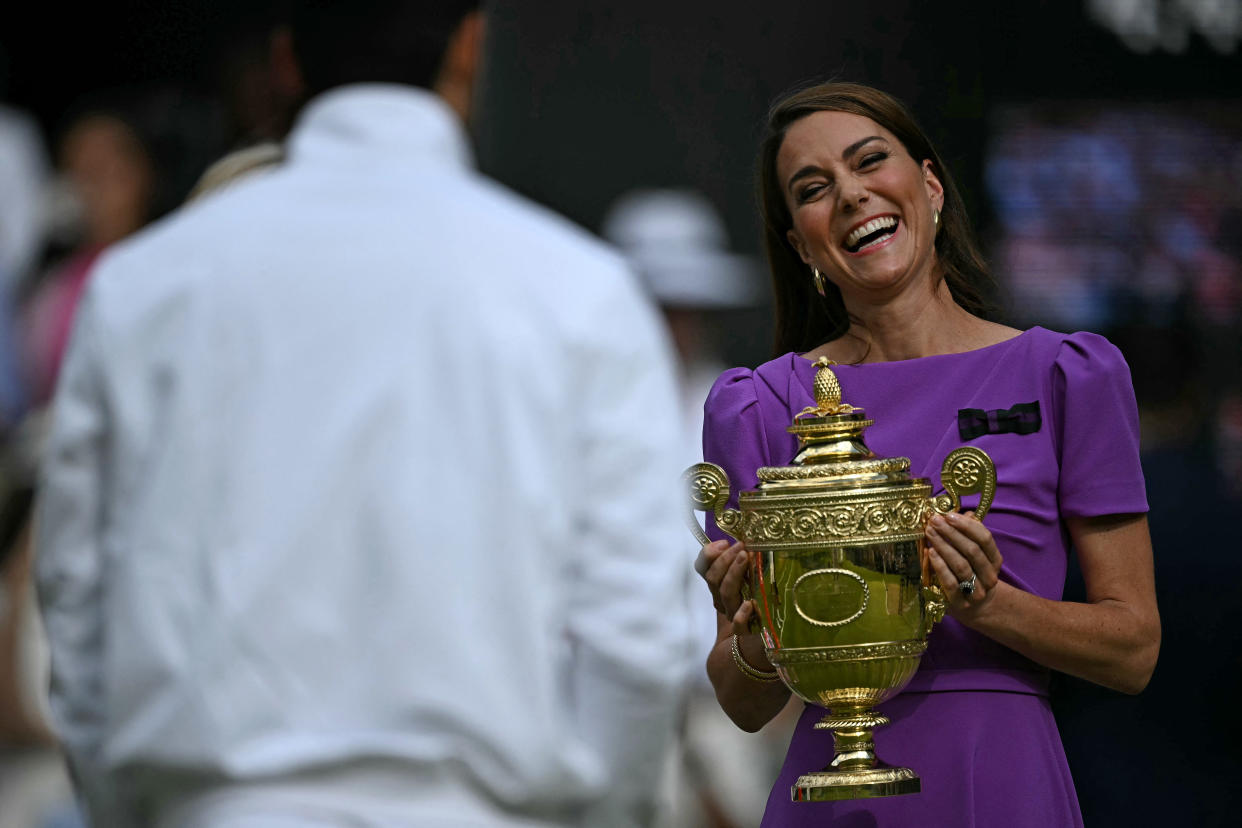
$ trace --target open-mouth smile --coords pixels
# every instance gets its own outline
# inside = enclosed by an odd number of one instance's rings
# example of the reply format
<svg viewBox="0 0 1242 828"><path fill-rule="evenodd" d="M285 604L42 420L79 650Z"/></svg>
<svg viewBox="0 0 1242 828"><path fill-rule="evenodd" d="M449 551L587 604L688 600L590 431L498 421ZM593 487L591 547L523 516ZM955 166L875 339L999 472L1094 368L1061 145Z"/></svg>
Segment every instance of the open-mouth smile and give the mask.
<svg viewBox="0 0 1242 828"><path fill-rule="evenodd" d="M842 247L851 255L863 255L884 246L896 236L901 221L897 216L889 214L875 217L856 225L846 236L842 243Z"/></svg>

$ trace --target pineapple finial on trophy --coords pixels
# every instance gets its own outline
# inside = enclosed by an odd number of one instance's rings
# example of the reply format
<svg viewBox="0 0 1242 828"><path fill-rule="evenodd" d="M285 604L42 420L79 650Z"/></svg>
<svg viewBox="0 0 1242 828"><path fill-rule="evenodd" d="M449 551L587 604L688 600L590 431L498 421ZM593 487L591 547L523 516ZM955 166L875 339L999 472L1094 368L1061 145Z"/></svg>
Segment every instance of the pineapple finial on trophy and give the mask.
<svg viewBox="0 0 1242 828"><path fill-rule="evenodd" d="M837 363L821 355L814 364L818 367L814 380L813 389L816 405L805 408L796 416L822 416L851 413L855 410L853 406L841 403L841 386L831 367Z"/></svg>

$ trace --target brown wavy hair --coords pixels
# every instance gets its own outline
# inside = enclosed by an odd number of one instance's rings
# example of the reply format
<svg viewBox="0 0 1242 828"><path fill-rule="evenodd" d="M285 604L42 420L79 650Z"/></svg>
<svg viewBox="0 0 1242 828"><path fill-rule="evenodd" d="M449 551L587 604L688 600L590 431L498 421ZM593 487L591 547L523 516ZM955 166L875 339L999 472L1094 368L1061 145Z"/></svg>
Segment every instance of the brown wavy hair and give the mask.
<svg viewBox="0 0 1242 828"><path fill-rule="evenodd" d="M917 163L928 159L943 188L944 202L935 243L936 260L955 300L970 312L984 317L992 308L985 296L994 283L977 245L965 209L950 172L908 109L897 99L875 88L853 83L829 82L802 89L779 99L769 111L766 130L759 150L757 184L759 205L764 226L764 243L772 277L775 318L775 354L809 351L848 332L851 321L838 288L829 281L825 283L826 297L818 296L808 269L786 237L793 224L776 171L777 157L789 127L802 118L819 111L845 112L867 117L894 135Z"/></svg>

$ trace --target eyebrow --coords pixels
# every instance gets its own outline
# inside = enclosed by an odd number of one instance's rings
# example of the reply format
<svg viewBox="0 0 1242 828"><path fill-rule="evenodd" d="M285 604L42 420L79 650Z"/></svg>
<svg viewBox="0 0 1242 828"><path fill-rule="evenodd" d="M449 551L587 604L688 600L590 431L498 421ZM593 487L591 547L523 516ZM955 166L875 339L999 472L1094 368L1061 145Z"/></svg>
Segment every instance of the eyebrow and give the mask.
<svg viewBox="0 0 1242 828"><path fill-rule="evenodd" d="M843 160L847 159L868 143L877 140L885 140L883 136L873 135L861 139L846 147L841 156ZM806 165L793 174L787 183L787 190L792 191L793 185L801 179L815 174L819 172L821 168L814 165Z"/></svg>

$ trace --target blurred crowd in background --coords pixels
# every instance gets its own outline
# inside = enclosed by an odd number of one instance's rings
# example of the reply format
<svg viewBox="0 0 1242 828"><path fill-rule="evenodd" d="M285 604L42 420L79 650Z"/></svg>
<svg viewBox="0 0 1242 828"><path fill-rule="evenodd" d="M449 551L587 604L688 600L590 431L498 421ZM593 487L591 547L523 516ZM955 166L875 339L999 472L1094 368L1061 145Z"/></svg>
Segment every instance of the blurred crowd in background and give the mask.
<svg viewBox="0 0 1242 828"><path fill-rule="evenodd" d="M1242 564L1233 524L1242 514L1242 69L1242 3L1217 3L1235 10L1237 37L1187 35L1186 55L1128 53L1133 44L1097 25L1085 37L1142 66L1137 87L1086 85L1091 97L1060 95L1070 81L1053 79L1041 94L1032 67L1011 68L996 42L951 61L938 48L906 46L921 37L913 3L897 3L880 26L843 10L831 37L789 59L782 33L835 21L830 10L793 11L777 22L727 18L707 3L645 15L588 3L565 13L522 11L516 3L495 3L490 78L475 133L485 171L589 226L626 253L664 315L683 364L687 464L697 460L702 399L721 369L768 359L765 268L760 260L749 161L765 101L796 82L833 75L874 84L910 101L957 165L997 278L999 316L1015 326L1102 332L1120 347L1131 365L1140 411L1165 644L1155 677L1144 695L1130 699L1065 678L1055 701L1087 825L1154 824L1166 816L1180 824L1232 824L1242 725L1235 703L1242 681L1242 637L1234 611L1242 605ZM29 518L46 411L79 296L99 253L184 203L211 165L232 151L259 147L214 174L222 179L279 160L279 143L296 111L266 73L263 15L241 12L233 27L216 26L192 54L213 66L210 82L131 59L124 84L78 63L75 94L60 88L43 93L5 31L0 60L0 614L0 828L80 826L47 722L43 688L47 670L30 583ZM665 820L670 827L756 825L792 720L753 736L731 730L703 677L688 693L683 756L670 758ZM125 6L164 37L196 23L168 20L205 4L173 4L161 19L150 3ZM1108 19L1110 4L1068 2L1034 6L1066 8L1066 26ZM704 589L701 636L714 639L714 614ZM993 16L955 27L958 36L985 34ZM594 84L612 60L611 84ZM1203 65L1219 70L1196 86ZM1013 70L1009 87L992 75Z"/></svg>

